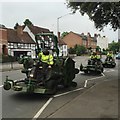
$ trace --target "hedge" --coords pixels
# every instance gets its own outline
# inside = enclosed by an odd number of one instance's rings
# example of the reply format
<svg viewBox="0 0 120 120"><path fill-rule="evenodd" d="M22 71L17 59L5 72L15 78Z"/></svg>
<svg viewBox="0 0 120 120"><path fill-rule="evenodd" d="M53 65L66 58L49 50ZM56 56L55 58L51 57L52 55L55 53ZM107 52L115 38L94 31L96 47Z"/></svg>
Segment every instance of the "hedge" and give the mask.
<svg viewBox="0 0 120 120"><path fill-rule="evenodd" d="M0 55L0 63L13 62L17 61L15 57L8 55Z"/></svg>

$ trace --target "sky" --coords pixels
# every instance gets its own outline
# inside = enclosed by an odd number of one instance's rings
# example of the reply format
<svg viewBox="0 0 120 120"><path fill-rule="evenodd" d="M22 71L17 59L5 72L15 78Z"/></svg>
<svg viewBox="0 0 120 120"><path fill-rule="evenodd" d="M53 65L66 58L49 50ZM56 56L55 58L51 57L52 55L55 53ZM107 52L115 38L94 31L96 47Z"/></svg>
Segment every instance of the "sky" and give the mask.
<svg viewBox="0 0 120 120"><path fill-rule="evenodd" d="M118 41L118 29L117 31L113 31L110 26L105 27L103 31L100 32L100 31L95 28L93 20L92 22L87 15L83 16L78 12L77 12L74 14L68 14L73 12L71 10L70 8L67 8L66 1L64 0L22 0L0 0L0 24L2 24L6 26L8 28L14 28L15 24L18 23L23 26L23 21L24 23L25 19L29 19L35 26L37 26L49 29L49 30L54 32L54 34L57 34L57 31L60 31L61 33L65 32L69 32L72 31L79 34L84 33L86 36L88 32L90 33L93 38L94 34L101 34L101 36L105 36L108 38L109 42L109 43L113 41ZM58 26L57 21L59 24L59 29Z"/></svg>

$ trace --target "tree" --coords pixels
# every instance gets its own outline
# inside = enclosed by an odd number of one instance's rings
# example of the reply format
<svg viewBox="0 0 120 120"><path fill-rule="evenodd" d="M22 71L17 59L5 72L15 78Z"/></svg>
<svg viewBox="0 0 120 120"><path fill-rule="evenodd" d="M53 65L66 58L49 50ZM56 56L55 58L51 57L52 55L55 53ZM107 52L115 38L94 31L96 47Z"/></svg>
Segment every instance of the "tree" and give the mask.
<svg viewBox="0 0 120 120"><path fill-rule="evenodd" d="M78 54L78 56L85 53L86 52L86 48L82 45L75 45L74 50L75 48L76 54L77 56Z"/></svg>
<svg viewBox="0 0 120 120"><path fill-rule="evenodd" d="M113 42L109 44L109 50L113 51L115 53L119 51L120 49L120 42L116 42L112 41Z"/></svg>
<svg viewBox="0 0 120 120"><path fill-rule="evenodd" d="M71 54L75 54L76 52L74 48L70 47L68 51L70 55Z"/></svg>
<svg viewBox="0 0 120 120"><path fill-rule="evenodd" d="M64 32L61 34L61 38L63 38L68 34L70 33L68 32Z"/></svg>
<svg viewBox="0 0 120 120"><path fill-rule="evenodd" d="M100 52L101 50L102 49L98 46L96 46L96 53L97 51Z"/></svg>
<svg viewBox="0 0 120 120"><path fill-rule="evenodd" d="M31 21L28 19L27 18L24 22L24 25L29 26L29 25L33 25Z"/></svg>
<svg viewBox="0 0 120 120"><path fill-rule="evenodd" d="M120 2L87 2L89 0L86 0L86 2L78 2L74 2L74 0L66 0L67 2L67 6L69 9L70 7L73 13L75 13L78 9L79 11L83 16L85 13L89 16L90 20L94 21L95 27L100 30L102 30L104 26L108 26L106 25L110 24L114 31L115 31L120 28Z"/></svg>

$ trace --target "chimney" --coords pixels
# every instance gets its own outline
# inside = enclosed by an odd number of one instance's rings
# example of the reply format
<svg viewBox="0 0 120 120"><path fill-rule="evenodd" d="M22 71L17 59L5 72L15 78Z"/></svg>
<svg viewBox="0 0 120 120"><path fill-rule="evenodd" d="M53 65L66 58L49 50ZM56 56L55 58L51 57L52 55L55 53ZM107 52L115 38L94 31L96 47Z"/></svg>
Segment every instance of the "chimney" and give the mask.
<svg viewBox="0 0 120 120"><path fill-rule="evenodd" d="M18 35L22 35L23 33L23 31L22 26L17 26L17 33Z"/></svg>
<svg viewBox="0 0 120 120"><path fill-rule="evenodd" d="M88 37L91 37L91 34L89 32L87 33Z"/></svg>
<svg viewBox="0 0 120 120"><path fill-rule="evenodd" d="M84 33L82 33L80 34L84 36Z"/></svg>
<svg viewBox="0 0 120 120"><path fill-rule="evenodd" d="M96 38L98 36L95 32L94 37Z"/></svg>
<svg viewBox="0 0 120 120"><path fill-rule="evenodd" d="M60 32L58 32L58 42L60 39Z"/></svg>
<svg viewBox="0 0 120 120"><path fill-rule="evenodd" d="M95 32L94 37L94 39L97 39L98 36Z"/></svg>

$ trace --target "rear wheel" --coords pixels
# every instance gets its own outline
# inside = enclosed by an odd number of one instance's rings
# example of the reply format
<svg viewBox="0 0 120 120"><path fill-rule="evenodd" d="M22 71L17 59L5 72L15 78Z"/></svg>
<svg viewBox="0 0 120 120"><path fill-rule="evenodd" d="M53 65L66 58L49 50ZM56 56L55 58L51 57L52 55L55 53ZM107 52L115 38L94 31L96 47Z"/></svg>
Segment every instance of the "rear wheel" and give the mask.
<svg viewBox="0 0 120 120"><path fill-rule="evenodd" d="M77 87L77 83L76 82L72 82L72 87Z"/></svg>
<svg viewBox="0 0 120 120"><path fill-rule="evenodd" d="M51 92L53 94L55 94L57 90L57 84L55 80L49 80L47 81L46 82L45 86L48 90L49 88Z"/></svg>

